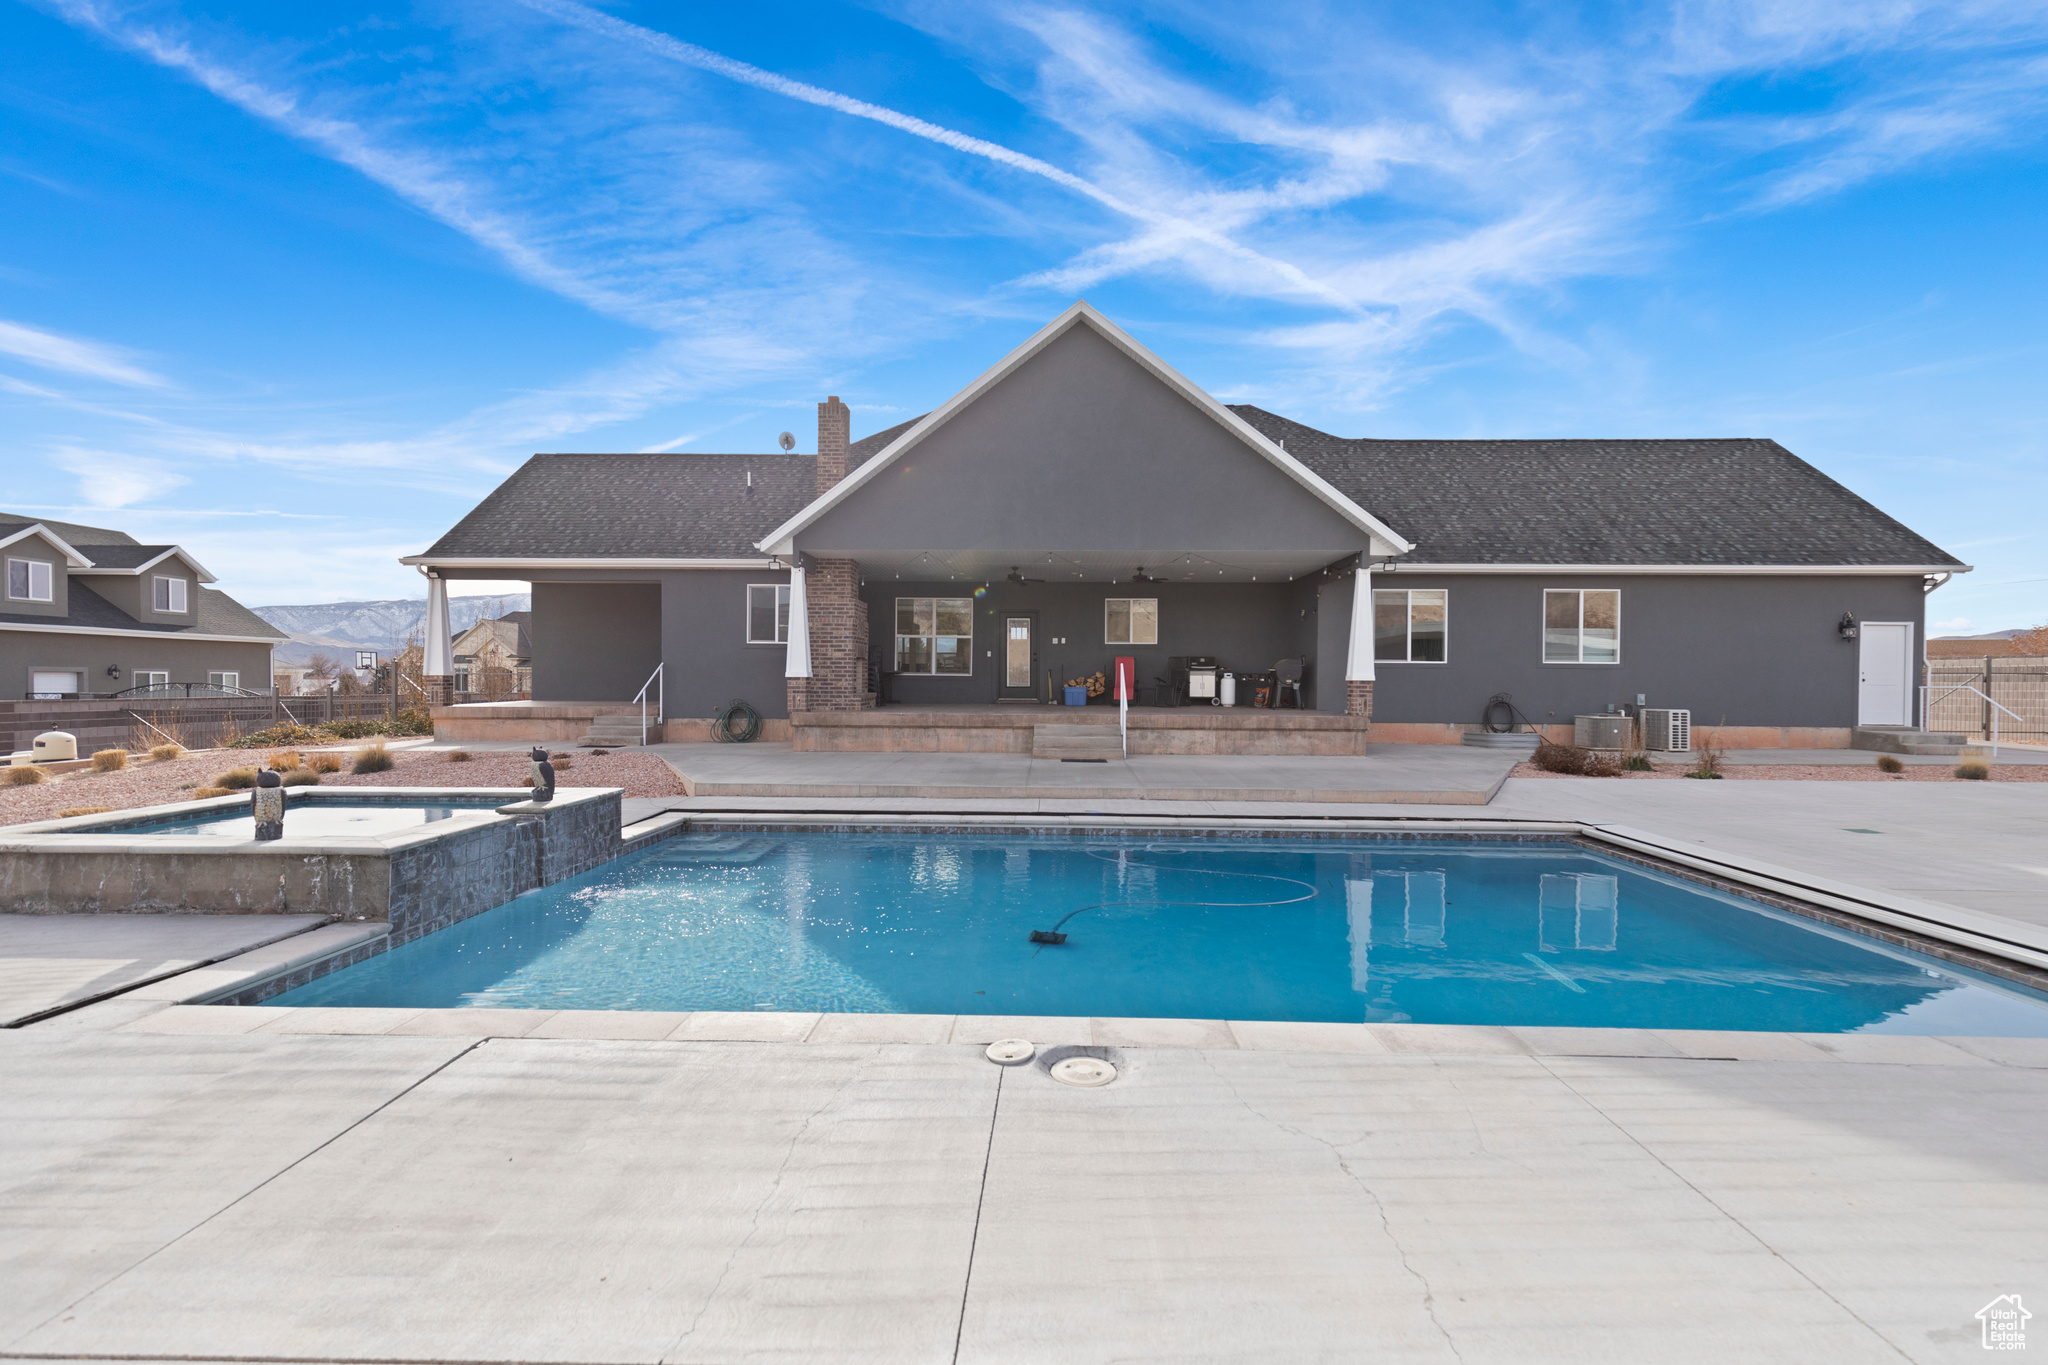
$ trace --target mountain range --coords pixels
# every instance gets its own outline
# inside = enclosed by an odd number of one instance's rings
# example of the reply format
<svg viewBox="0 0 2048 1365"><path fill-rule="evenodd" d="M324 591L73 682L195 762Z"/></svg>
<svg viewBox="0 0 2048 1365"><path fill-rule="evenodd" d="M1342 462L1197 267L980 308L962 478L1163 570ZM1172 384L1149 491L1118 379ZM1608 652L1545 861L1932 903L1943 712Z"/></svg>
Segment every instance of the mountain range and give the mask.
<svg viewBox="0 0 2048 1365"><path fill-rule="evenodd" d="M287 633L289 639L274 649L278 663L303 664L316 652L325 653L348 665L357 649L373 649L384 657L403 649L409 639L424 638L426 602L425 598L312 604L256 606L251 609L265 621ZM458 635L477 621L531 608L530 594L450 597L451 630Z"/></svg>

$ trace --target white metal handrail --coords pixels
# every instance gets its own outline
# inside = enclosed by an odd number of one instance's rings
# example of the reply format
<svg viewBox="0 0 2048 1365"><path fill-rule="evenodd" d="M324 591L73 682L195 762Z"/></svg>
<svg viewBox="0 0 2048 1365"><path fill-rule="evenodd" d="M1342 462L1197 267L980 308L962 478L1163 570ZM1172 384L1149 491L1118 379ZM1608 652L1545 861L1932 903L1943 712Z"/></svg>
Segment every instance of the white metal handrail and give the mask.
<svg viewBox="0 0 2048 1365"><path fill-rule="evenodd" d="M659 664L633 699L640 704L641 712L641 746L645 746L647 742L647 693L650 687L656 689L656 722L664 719L664 662Z"/></svg>
<svg viewBox="0 0 2048 1365"><path fill-rule="evenodd" d="M1958 691L1965 691L1976 695L1994 709L2024 723L2024 718L1968 683L1947 688L1933 698L1928 695L1932 690L1931 685L1921 685L1919 689L1921 696L1921 727L1922 731L1928 730L1932 704ZM1999 716L1994 713L1991 718L1992 758L1997 759L1999 743Z"/></svg>

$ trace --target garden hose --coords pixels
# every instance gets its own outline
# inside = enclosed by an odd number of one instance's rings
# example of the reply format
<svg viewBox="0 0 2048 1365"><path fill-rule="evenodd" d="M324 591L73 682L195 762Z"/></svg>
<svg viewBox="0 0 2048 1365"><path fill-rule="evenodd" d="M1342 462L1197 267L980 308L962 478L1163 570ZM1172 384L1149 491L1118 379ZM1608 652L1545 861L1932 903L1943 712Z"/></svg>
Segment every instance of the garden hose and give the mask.
<svg viewBox="0 0 2048 1365"><path fill-rule="evenodd" d="M737 743L750 742L758 738L762 727L762 718L754 708L742 699L734 699L716 713L711 724L712 737L716 742Z"/></svg>

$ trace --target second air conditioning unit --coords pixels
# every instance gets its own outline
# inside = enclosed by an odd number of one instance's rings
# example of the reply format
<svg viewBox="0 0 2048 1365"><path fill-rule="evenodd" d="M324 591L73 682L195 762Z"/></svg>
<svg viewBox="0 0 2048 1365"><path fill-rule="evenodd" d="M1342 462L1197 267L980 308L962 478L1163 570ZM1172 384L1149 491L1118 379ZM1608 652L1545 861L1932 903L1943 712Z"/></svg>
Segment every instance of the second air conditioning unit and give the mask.
<svg viewBox="0 0 2048 1365"><path fill-rule="evenodd" d="M1651 751L1690 752L1690 710L1645 708L1642 712L1644 746Z"/></svg>

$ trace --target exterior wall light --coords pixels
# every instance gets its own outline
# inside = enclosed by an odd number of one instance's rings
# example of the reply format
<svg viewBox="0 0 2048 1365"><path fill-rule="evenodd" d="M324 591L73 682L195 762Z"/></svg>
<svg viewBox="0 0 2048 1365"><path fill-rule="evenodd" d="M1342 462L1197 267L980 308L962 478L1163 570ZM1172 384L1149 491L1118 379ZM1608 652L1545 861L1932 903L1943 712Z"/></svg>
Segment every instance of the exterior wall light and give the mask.
<svg viewBox="0 0 2048 1365"><path fill-rule="evenodd" d="M1856 639L1858 634L1857 622L1851 613L1845 611L1837 627L1840 638L1846 641Z"/></svg>

